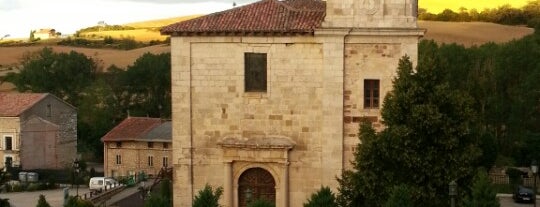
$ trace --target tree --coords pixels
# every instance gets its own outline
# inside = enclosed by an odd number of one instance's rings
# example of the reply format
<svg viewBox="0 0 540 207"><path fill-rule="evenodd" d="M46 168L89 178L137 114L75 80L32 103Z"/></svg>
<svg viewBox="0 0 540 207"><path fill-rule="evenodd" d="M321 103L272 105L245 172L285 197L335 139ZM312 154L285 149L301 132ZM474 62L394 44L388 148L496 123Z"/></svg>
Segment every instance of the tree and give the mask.
<svg viewBox="0 0 540 207"><path fill-rule="evenodd" d="M218 189L213 190L213 188L209 185L207 183L202 191L201 189L195 197L193 203L193 207L219 207L219 200L220 198L223 193L223 188L221 187L216 188Z"/></svg>
<svg viewBox="0 0 540 207"><path fill-rule="evenodd" d="M55 53L50 47L46 47L41 50L30 54L25 57L22 62L22 68L20 73L9 73L4 77L4 81L10 82L14 84L19 92L26 92L49 93L53 94L74 106L78 106L81 93L85 88L91 84L98 67L96 62L91 58L89 58L83 54L72 51L68 53Z"/></svg>
<svg viewBox="0 0 540 207"><path fill-rule="evenodd" d="M330 189L329 187L321 187L321 189L315 193L311 195L311 199L308 199L307 203L304 203L304 207L337 207L336 198L334 194Z"/></svg>
<svg viewBox="0 0 540 207"><path fill-rule="evenodd" d="M496 198L496 193L493 188L490 182L488 175L484 169L479 169L476 175L473 180L472 191L472 195L466 198L464 202L464 207L499 207L500 205L497 196Z"/></svg>
<svg viewBox="0 0 540 207"><path fill-rule="evenodd" d="M38 207L51 207L49 203L46 200L44 195L40 194L37 205L35 206Z"/></svg>
<svg viewBox="0 0 540 207"><path fill-rule="evenodd" d="M172 206L172 198L171 200L172 194L172 187L171 183L169 179L165 179L160 182L160 193L158 194L153 194L149 199L145 201L144 206L147 207L167 207Z"/></svg>
<svg viewBox="0 0 540 207"><path fill-rule="evenodd" d="M413 199L414 206L443 206L447 198L448 183L452 180L457 180L460 186L467 186L474 174L473 166L477 165L479 154L476 115L471 97L459 90L452 89L444 78L445 71L441 70L436 67L438 59L422 59L414 71L408 57L403 57L399 62L397 76L393 82L393 89L385 98L381 113L386 127L379 134L367 123L363 124L359 133L360 143L353 162L354 169L346 172L340 180L340 197L352 199L354 206L382 206L383 202L392 191L392 186L403 185L409 186Z"/></svg>
<svg viewBox="0 0 540 207"><path fill-rule="evenodd" d="M386 202L383 207L413 207L412 198L409 188L405 185L398 185L400 186L395 186L391 192L390 197Z"/></svg>
<svg viewBox="0 0 540 207"><path fill-rule="evenodd" d="M170 60L170 53L164 53L156 55L150 53L146 53L137 59L133 65L129 66L125 72L119 71L114 71L119 77L119 89L112 89L119 92L117 95L120 100L121 107L129 111L132 115L156 117L171 118L171 82L170 71L171 67Z"/></svg>

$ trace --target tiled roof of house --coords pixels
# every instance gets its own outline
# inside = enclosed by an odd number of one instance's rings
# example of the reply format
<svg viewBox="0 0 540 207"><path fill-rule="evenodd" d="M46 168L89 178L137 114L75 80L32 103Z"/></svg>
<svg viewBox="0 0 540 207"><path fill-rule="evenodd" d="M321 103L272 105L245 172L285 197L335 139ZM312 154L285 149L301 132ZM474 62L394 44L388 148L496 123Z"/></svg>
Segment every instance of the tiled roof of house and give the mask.
<svg viewBox="0 0 540 207"><path fill-rule="evenodd" d="M129 141L145 139L145 135L157 127L162 124L162 120L159 118L137 117L128 117L101 138L102 142L111 141Z"/></svg>
<svg viewBox="0 0 540 207"><path fill-rule="evenodd" d="M318 0L263 0L243 6L189 20L180 22L166 26L161 29L162 34L177 36L186 36L198 34L212 35L235 34L256 34L260 33L265 34L312 34L316 28L320 27L324 19L326 5L324 1Z"/></svg>
<svg viewBox="0 0 540 207"><path fill-rule="evenodd" d="M145 135L142 137L147 140L166 141L171 141L172 139L172 125L171 121L166 121L161 124L150 131Z"/></svg>
<svg viewBox="0 0 540 207"><path fill-rule="evenodd" d="M0 93L0 117L16 117L20 115L25 111L44 98L50 94L46 93Z"/></svg>

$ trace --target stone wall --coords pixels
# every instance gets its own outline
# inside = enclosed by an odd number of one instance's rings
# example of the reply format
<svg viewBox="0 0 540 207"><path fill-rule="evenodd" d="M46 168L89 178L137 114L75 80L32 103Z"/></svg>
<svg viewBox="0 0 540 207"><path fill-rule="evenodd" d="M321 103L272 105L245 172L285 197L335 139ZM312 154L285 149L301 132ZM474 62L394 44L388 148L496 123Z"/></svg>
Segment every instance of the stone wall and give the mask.
<svg viewBox="0 0 540 207"><path fill-rule="evenodd" d="M13 158L13 165L20 165L19 148L20 150L20 119L17 117L0 117L0 168L5 168L5 157L8 156ZM14 150L8 151L5 150L4 136L12 136L12 141L14 145Z"/></svg>
<svg viewBox="0 0 540 207"><path fill-rule="evenodd" d="M43 147L54 148L54 154L51 154L54 165L45 167L48 168L59 169L67 167L71 167L72 163L77 155L77 114L75 108L50 94L43 99L24 112L21 116L21 122L22 139L24 139L24 132L26 129L26 122L37 117L42 120L45 125L49 125L52 124L57 126L57 129L53 131L41 130L37 127L29 131L34 137L39 139L39 136L35 134L44 133L50 136L54 133L54 143L51 143L52 146L28 146L28 148L22 145L22 153L26 150L31 150L37 147ZM24 165L23 163L23 168L27 169Z"/></svg>
<svg viewBox="0 0 540 207"><path fill-rule="evenodd" d="M133 175L137 173L143 172L149 175L157 175L163 166L163 158L167 156L167 166L172 166L172 155L170 143L168 144L168 148L164 148L162 142L153 142L153 148L148 148L148 142L142 141L123 141L120 148L116 147L116 142L108 142L104 143L105 150L104 163L104 170L105 176L115 177L116 176L124 176ZM116 155L121 155L122 161L120 165L116 164ZM151 167L149 164L148 159L149 155L153 157L153 162Z"/></svg>

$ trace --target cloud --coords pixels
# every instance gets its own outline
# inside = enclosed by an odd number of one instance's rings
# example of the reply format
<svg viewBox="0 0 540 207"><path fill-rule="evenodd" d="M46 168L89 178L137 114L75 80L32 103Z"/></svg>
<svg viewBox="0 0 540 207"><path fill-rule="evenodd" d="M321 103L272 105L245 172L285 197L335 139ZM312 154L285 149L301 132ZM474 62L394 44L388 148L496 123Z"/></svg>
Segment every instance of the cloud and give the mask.
<svg viewBox="0 0 540 207"><path fill-rule="evenodd" d="M0 0L0 11L7 11L19 8L20 6L17 0Z"/></svg>

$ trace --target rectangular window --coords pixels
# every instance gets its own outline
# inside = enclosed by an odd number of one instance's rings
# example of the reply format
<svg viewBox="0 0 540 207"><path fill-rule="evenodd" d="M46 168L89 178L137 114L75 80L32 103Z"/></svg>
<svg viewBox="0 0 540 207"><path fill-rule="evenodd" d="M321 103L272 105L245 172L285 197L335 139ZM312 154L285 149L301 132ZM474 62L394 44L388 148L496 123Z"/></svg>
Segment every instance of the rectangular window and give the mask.
<svg viewBox="0 0 540 207"><path fill-rule="evenodd" d="M154 144L153 142L148 142L147 144L148 148L153 148Z"/></svg>
<svg viewBox="0 0 540 207"><path fill-rule="evenodd" d="M169 143L165 143L164 141L163 146L164 149L168 149L169 147Z"/></svg>
<svg viewBox="0 0 540 207"><path fill-rule="evenodd" d="M245 92L267 92L267 53L245 53L244 59L245 69Z"/></svg>
<svg viewBox="0 0 540 207"><path fill-rule="evenodd" d="M13 148L12 137L10 136L6 136L4 137L5 143L4 141L5 150L13 150Z"/></svg>
<svg viewBox="0 0 540 207"><path fill-rule="evenodd" d="M148 166L153 166L153 156L148 156Z"/></svg>
<svg viewBox="0 0 540 207"><path fill-rule="evenodd" d="M163 157L163 167L168 167L168 157Z"/></svg>
<svg viewBox="0 0 540 207"><path fill-rule="evenodd" d="M368 79L364 80L364 108L379 108L379 91L380 87L379 86L380 82L379 80L371 79Z"/></svg>
<svg viewBox="0 0 540 207"><path fill-rule="evenodd" d="M121 165L122 163L122 159L121 155L116 155L116 163L117 165Z"/></svg>
<svg viewBox="0 0 540 207"><path fill-rule="evenodd" d="M118 148L122 147L122 142L116 142L116 148Z"/></svg>
<svg viewBox="0 0 540 207"><path fill-rule="evenodd" d="M52 112L51 108L51 104L47 104L46 109L46 115L47 117L51 117Z"/></svg>

